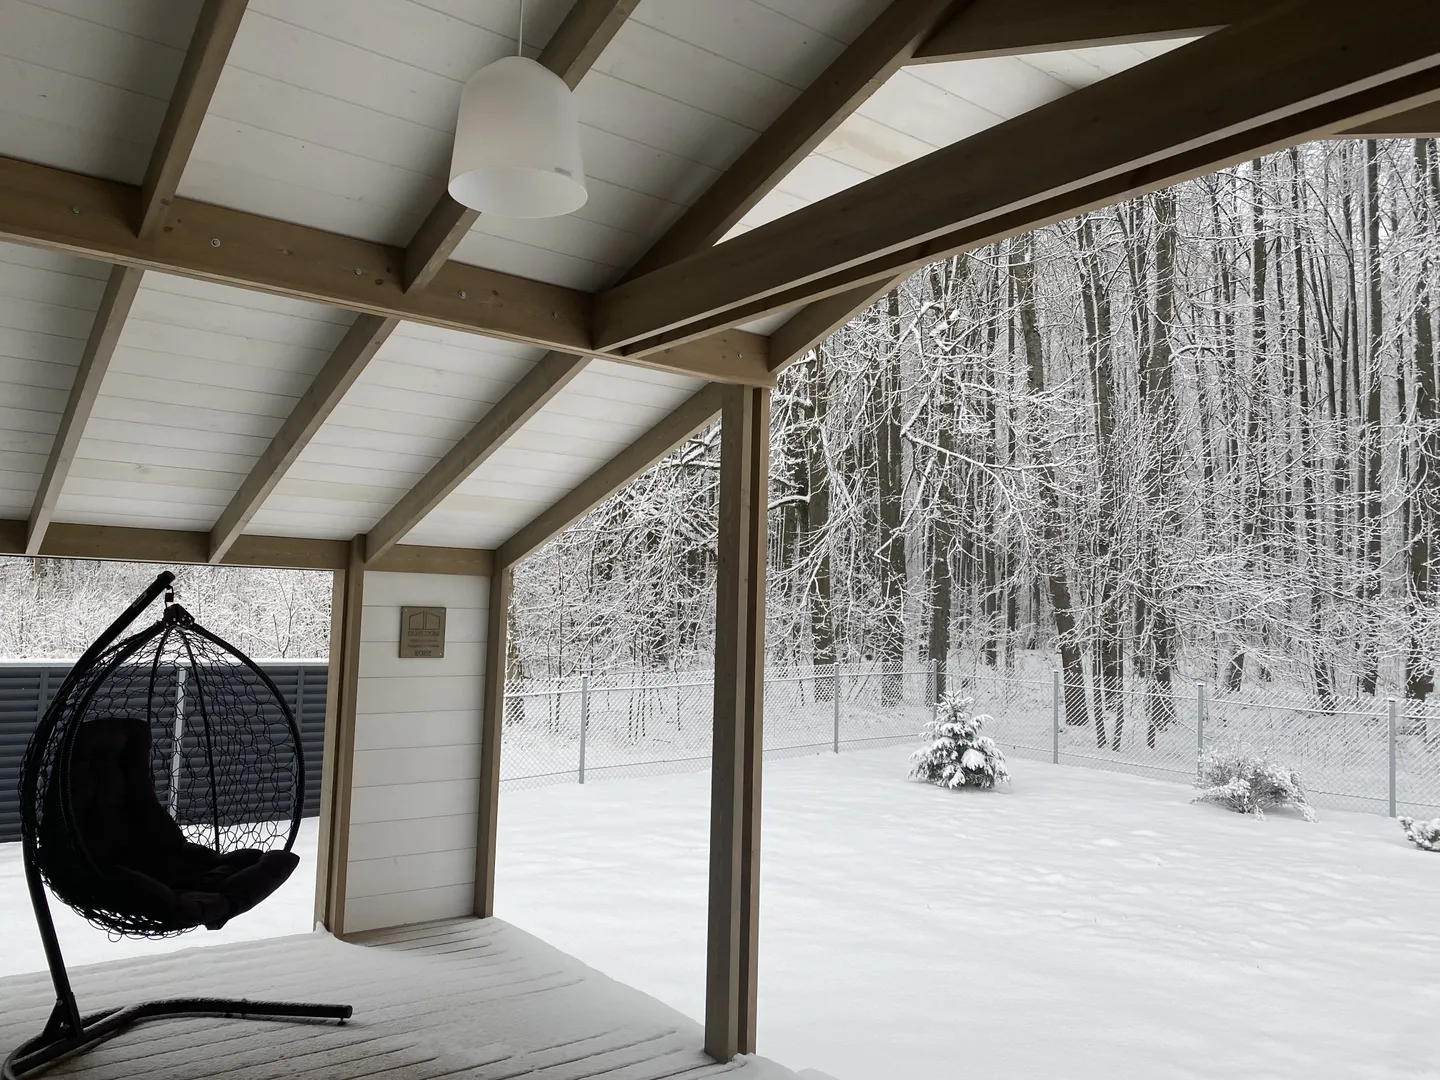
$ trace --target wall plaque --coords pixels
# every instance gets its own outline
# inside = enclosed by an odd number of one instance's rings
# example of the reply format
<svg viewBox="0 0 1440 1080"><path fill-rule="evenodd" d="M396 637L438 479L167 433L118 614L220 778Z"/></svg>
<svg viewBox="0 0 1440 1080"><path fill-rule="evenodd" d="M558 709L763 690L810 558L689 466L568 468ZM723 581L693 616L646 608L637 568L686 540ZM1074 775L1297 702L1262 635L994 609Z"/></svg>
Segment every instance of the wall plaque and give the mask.
<svg viewBox="0 0 1440 1080"><path fill-rule="evenodd" d="M401 607L401 630L399 652L400 658L444 658L446 607Z"/></svg>

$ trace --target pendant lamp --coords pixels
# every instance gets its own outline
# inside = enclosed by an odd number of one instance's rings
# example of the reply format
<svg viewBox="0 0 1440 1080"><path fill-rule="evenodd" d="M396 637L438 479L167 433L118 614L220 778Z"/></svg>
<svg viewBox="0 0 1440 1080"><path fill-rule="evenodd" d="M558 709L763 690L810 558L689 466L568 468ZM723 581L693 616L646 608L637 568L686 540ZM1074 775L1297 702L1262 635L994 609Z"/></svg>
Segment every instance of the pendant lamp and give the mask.
<svg viewBox="0 0 1440 1080"><path fill-rule="evenodd" d="M454 200L481 213L516 218L544 218L568 214L582 207L587 197L574 101L565 82L538 62L516 54L499 59L476 72L464 85L457 122L448 189Z"/></svg>

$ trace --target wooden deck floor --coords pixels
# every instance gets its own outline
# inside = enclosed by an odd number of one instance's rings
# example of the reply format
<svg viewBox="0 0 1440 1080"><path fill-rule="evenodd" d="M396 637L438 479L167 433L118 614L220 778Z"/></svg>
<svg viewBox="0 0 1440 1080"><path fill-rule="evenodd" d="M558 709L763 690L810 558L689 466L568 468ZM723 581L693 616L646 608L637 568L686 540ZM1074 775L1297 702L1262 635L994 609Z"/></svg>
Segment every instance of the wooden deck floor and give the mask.
<svg viewBox="0 0 1440 1080"><path fill-rule="evenodd" d="M439 1080L510 1080L514 1078L634 1080L794 1080L795 1073L758 1058L717 1065L702 1053L700 1026L656 1001L614 981L502 921L458 920L372 934L350 944L315 935L193 950L76 969L71 973L83 1012L154 998L204 994L349 1003L355 1007L355 1019L342 1026L199 1018L162 1020L139 1025L83 1056L58 1064L45 1075L95 1080L225 1078L229 1080ZM53 998L47 974L0 979L0 1056L41 1029Z"/></svg>

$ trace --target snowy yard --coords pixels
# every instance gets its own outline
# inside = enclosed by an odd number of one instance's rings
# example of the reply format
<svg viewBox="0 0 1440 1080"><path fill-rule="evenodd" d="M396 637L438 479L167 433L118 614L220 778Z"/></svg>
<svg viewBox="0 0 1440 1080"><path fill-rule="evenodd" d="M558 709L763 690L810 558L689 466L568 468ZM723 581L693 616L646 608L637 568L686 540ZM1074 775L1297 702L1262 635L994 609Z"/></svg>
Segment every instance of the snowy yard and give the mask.
<svg viewBox="0 0 1440 1080"><path fill-rule="evenodd" d="M1012 759L1014 788L993 793L941 791L905 781L905 751L895 749L766 763L759 1051L771 1059L850 1080L943 1076L1173 1080L1230 1075L1322 1079L1440 1077L1440 858L1407 845L1393 820L1325 810L1315 826L1279 812L1260 822L1188 802L1184 786ZM499 914L568 953L698 1019L702 1016L708 776L683 774L507 792L502 802ZM7 930L0 974L41 967L13 847L0 856L0 894ZM230 930L178 943L308 929L312 902L305 882ZM150 943L111 945L98 934L70 926L88 943L75 962L152 950Z"/></svg>

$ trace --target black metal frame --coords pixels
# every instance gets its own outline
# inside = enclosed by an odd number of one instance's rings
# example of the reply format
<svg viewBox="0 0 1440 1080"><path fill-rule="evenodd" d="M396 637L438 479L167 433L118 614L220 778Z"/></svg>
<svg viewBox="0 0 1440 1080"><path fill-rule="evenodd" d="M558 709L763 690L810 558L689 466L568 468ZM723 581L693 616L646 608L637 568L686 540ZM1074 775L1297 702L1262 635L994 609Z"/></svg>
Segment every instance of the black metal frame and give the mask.
<svg viewBox="0 0 1440 1080"><path fill-rule="evenodd" d="M133 1024L152 1019L183 1016L239 1017L299 1020L336 1020L343 1024L353 1014L352 1006L217 998L174 998L116 1007L82 1017L72 988L59 944L45 886L36 860L34 837L27 831L23 845L24 872L56 997L55 1004L42 1033L17 1047L6 1057L0 1076L4 1080L23 1080L65 1057L85 1051ZM55 695L58 701L67 693L76 672L84 671L155 599L170 589L175 575L164 571L86 651Z"/></svg>

